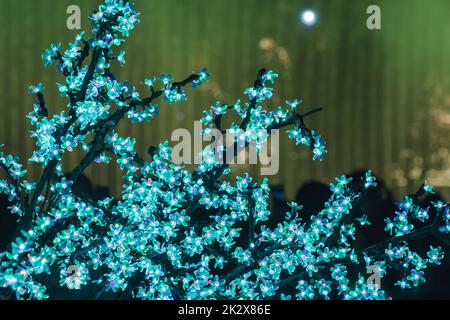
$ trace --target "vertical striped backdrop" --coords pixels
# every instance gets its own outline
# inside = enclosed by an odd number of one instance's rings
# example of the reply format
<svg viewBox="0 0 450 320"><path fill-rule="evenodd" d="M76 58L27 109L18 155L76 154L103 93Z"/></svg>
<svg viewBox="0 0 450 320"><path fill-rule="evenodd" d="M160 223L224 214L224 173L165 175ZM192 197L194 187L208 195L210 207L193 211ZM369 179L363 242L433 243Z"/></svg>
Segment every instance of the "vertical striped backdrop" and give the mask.
<svg viewBox="0 0 450 320"><path fill-rule="evenodd" d="M447 195L450 187L450 2L446 0L231 0L135 0L142 22L132 34L125 47L127 63L118 73L121 79L137 84L148 76L169 72L179 79L204 66L214 74L211 83L194 92L189 90L189 102L163 108L159 116L150 124L136 125L124 121L119 131L137 138L139 152L144 153L147 147L169 138L173 129L183 127L193 130L193 120L200 118L202 109L219 99L226 103L232 103L243 96L243 89L252 83L258 69L264 66L281 73L276 86L275 105L298 96L304 100L304 111L321 105L325 111L307 120L308 125L320 132L328 143L329 155L323 162L312 162L310 152L285 138L281 138L280 173L272 178L272 183L284 184L289 196L293 197L300 184L313 179L328 182L336 176L361 168L370 168L386 182L396 193L413 191L423 179L428 179ZM34 144L27 133L30 127L25 116L31 109L35 98L27 94L28 85L45 82L47 103L51 114L65 108L66 101L58 97L55 83L64 80L51 68L43 68L40 58L41 53L52 42L68 43L77 32L66 28L66 7L77 3L82 9L83 29L91 29L87 17L100 1L84 0L0 0L0 142L5 143L7 151L25 158L31 154ZM110 167L95 165L86 172L96 184L108 185L118 192L120 185L120 173ZM378 4L382 10L382 31L371 31L366 28L366 8L371 4ZM299 13L306 8L313 8L319 15L318 25L306 28L299 20ZM67 171L76 164L79 154L63 159ZM255 175L259 174L257 167L238 167L237 172L248 170ZM31 176L38 177L39 169L31 167Z"/></svg>

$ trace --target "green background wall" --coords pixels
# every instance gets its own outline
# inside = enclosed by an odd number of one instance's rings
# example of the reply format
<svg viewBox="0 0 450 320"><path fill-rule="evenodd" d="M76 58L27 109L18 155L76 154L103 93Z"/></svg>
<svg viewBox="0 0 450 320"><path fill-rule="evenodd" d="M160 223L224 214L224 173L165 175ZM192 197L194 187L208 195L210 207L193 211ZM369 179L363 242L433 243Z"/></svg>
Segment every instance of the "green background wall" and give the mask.
<svg viewBox="0 0 450 320"><path fill-rule="evenodd" d="M211 82L195 92L190 90L188 103L162 108L161 114L151 124L135 125L124 121L119 132L137 137L139 152L144 153L147 147L169 138L173 129L181 127L192 129L194 120L199 118L202 110L219 99L226 103L234 103L253 80L258 69L265 66L280 73L274 103L297 97L303 98L305 110L318 106L325 107L325 112L308 119L308 125L318 130L328 143L329 155L322 163L312 161L310 152L287 139L281 138L280 174L272 178L272 183L283 183L291 198L301 184L312 179L328 182L336 176L361 168L371 168L398 194L415 190L423 179L427 179L448 195L450 184L450 5L449 0L392 0L388 1L334 0L136 0L142 22L132 34L126 45L127 65L118 71L120 77L136 84L148 76L170 71L177 80L205 65L213 74ZM52 42L68 43L78 31L66 29L66 8L72 4L80 5L83 16L83 29L91 30L87 17L100 1L89 0L0 0L0 92L0 140L9 152L27 158L35 145L26 133L30 128L25 116L31 109L35 98L27 94L28 85L43 82L46 86L47 104L51 113L64 109L66 102L58 97L55 82L63 80L52 68L44 69L40 59L41 52ZM120 185L120 173L104 166L95 166L87 172L96 184L108 185L117 190ZM366 7L376 3L382 8L382 31L371 31L366 28ZM315 27L305 27L298 19L299 12L308 7L317 10L320 19ZM65 160L66 172L76 164L77 154ZM247 170L256 175L258 167L237 167L238 173ZM40 172L32 167L31 173L35 178Z"/></svg>

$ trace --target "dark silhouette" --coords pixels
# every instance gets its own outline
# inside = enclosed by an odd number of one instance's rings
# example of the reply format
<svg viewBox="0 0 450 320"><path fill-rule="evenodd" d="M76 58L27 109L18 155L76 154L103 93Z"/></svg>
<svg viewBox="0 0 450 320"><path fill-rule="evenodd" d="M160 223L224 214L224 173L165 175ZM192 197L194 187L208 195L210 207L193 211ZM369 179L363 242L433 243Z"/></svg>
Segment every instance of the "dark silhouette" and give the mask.
<svg viewBox="0 0 450 320"><path fill-rule="evenodd" d="M77 196L83 199L93 199L94 193L92 184L88 177L82 174L74 181L72 186L71 187L72 192ZM66 174L66 178L70 178L71 174Z"/></svg>
<svg viewBox="0 0 450 320"><path fill-rule="evenodd" d="M7 208L14 204L8 200L8 196L0 194L0 251L5 250L12 243L13 237L17 224L17 217Z"/></svg>

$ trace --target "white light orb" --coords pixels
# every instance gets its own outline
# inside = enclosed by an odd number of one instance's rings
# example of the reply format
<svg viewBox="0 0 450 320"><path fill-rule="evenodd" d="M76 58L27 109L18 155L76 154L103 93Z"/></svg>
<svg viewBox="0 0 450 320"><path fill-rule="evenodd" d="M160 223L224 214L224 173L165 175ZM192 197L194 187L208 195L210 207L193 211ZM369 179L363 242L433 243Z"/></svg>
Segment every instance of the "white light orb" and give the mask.
<svg viewBox="0 0 450 320"><path fill-rule="evenodd" d="M300 15L300 18L303 24L310 26L314 25L317 21L317 16L315 12L312 10L308 9L303 11L302 11Z"/></svg>

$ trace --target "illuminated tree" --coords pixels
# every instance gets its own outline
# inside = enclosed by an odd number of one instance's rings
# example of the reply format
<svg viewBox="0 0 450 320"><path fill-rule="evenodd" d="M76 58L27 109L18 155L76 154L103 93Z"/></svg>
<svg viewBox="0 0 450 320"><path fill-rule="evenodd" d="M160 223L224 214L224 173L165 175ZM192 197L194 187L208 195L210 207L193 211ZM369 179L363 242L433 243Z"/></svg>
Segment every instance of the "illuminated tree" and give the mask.
<svg viewBox="0 0 450 320"><path fill-rule="evenodd" d="M393 268L402 268L404 276L396 283L405 289L424 281L424 270L443 259L443 248L430 246L426 258L411 250L408 241L431 234L448 244L450 209L448 203L436 202L432 208L422 209L416 200L426 192L433 192L431 186L426 184L416 194L405 197L400 203L394 217L386 220L387 240L363 249L354 249L355 225L368 226L367 216L355 216L359 204L377 183L370 171L359 181L343 176L330 185L332 195L322 211L303 222L301 204L290 203L283 222L270 229L265 222L270 220L268 179L258 184L247 174L232 182L222 178L231 172L227 162L219 161L208 146L202 152L202 162L191 171L172 162L172 148L165 142L149 149L149 155L140 157L134 149L135 139L121 136L114 129L124 117L134 122L151 121L158 113L158 97L170 104L187 100L184 89L188 84L195 88L208 80L209 74L205 69L177 83L168 75L144 79L150 95L143 98L134 87L116 79L111 68L114 63L125 64L125 52L116 50L139 21L134 6L127 1L107 0L91 17L94 37L86 39L81 32L63 53L61 45L52 45L42 56L46 65L55 64L67 81L58 85L61 95L68 100L68 110L50 118L46 108L42 83L29 89L39 99L28 117L35 128L31 136L36 139L36 149L28 161L43 166L42 176L35 182L25 181L26 171L16 158L0 153L0 165L7 175L0 182L0 192L9 196L11 213L20 217L20 234L7 251L0 254L0 286L20 299L47 299L48 275L58 275L62 286L77 289L83 286L98 286L98 299L107 291L117 292L124 298L161 299L255 299L278 298L319 299L382 299L388 297L380 287L368 285L362 276L351 277L348 269L359 266L364 273L367 266L375 266L381 277ZM214 127L222 131L221 118L235 112L242 121L230 129L256 133L241 135L233 145L218 150L224 153L240 144L262 146L271 130L286 128L289 137L311 149L314 160L321 160L326 154L325 144L318 134L306 127L304 118L320 110L313 110L302 114L297 111L300 100L286 101L287 107L269 111L261 105L272 97L272 85L279 75L263 68L258 74L254 85L246 90L249 101L230 105L219 103L204 113L205 134ZM71 191L72 184L93 163L110 163L114 158L123 173L122 195L119 199L108 198L98 201L80 198ZM77 148L84 150L84 156L69 176L65 178L61 156ZM421 226L432 214L434 222Z"/></svg>

